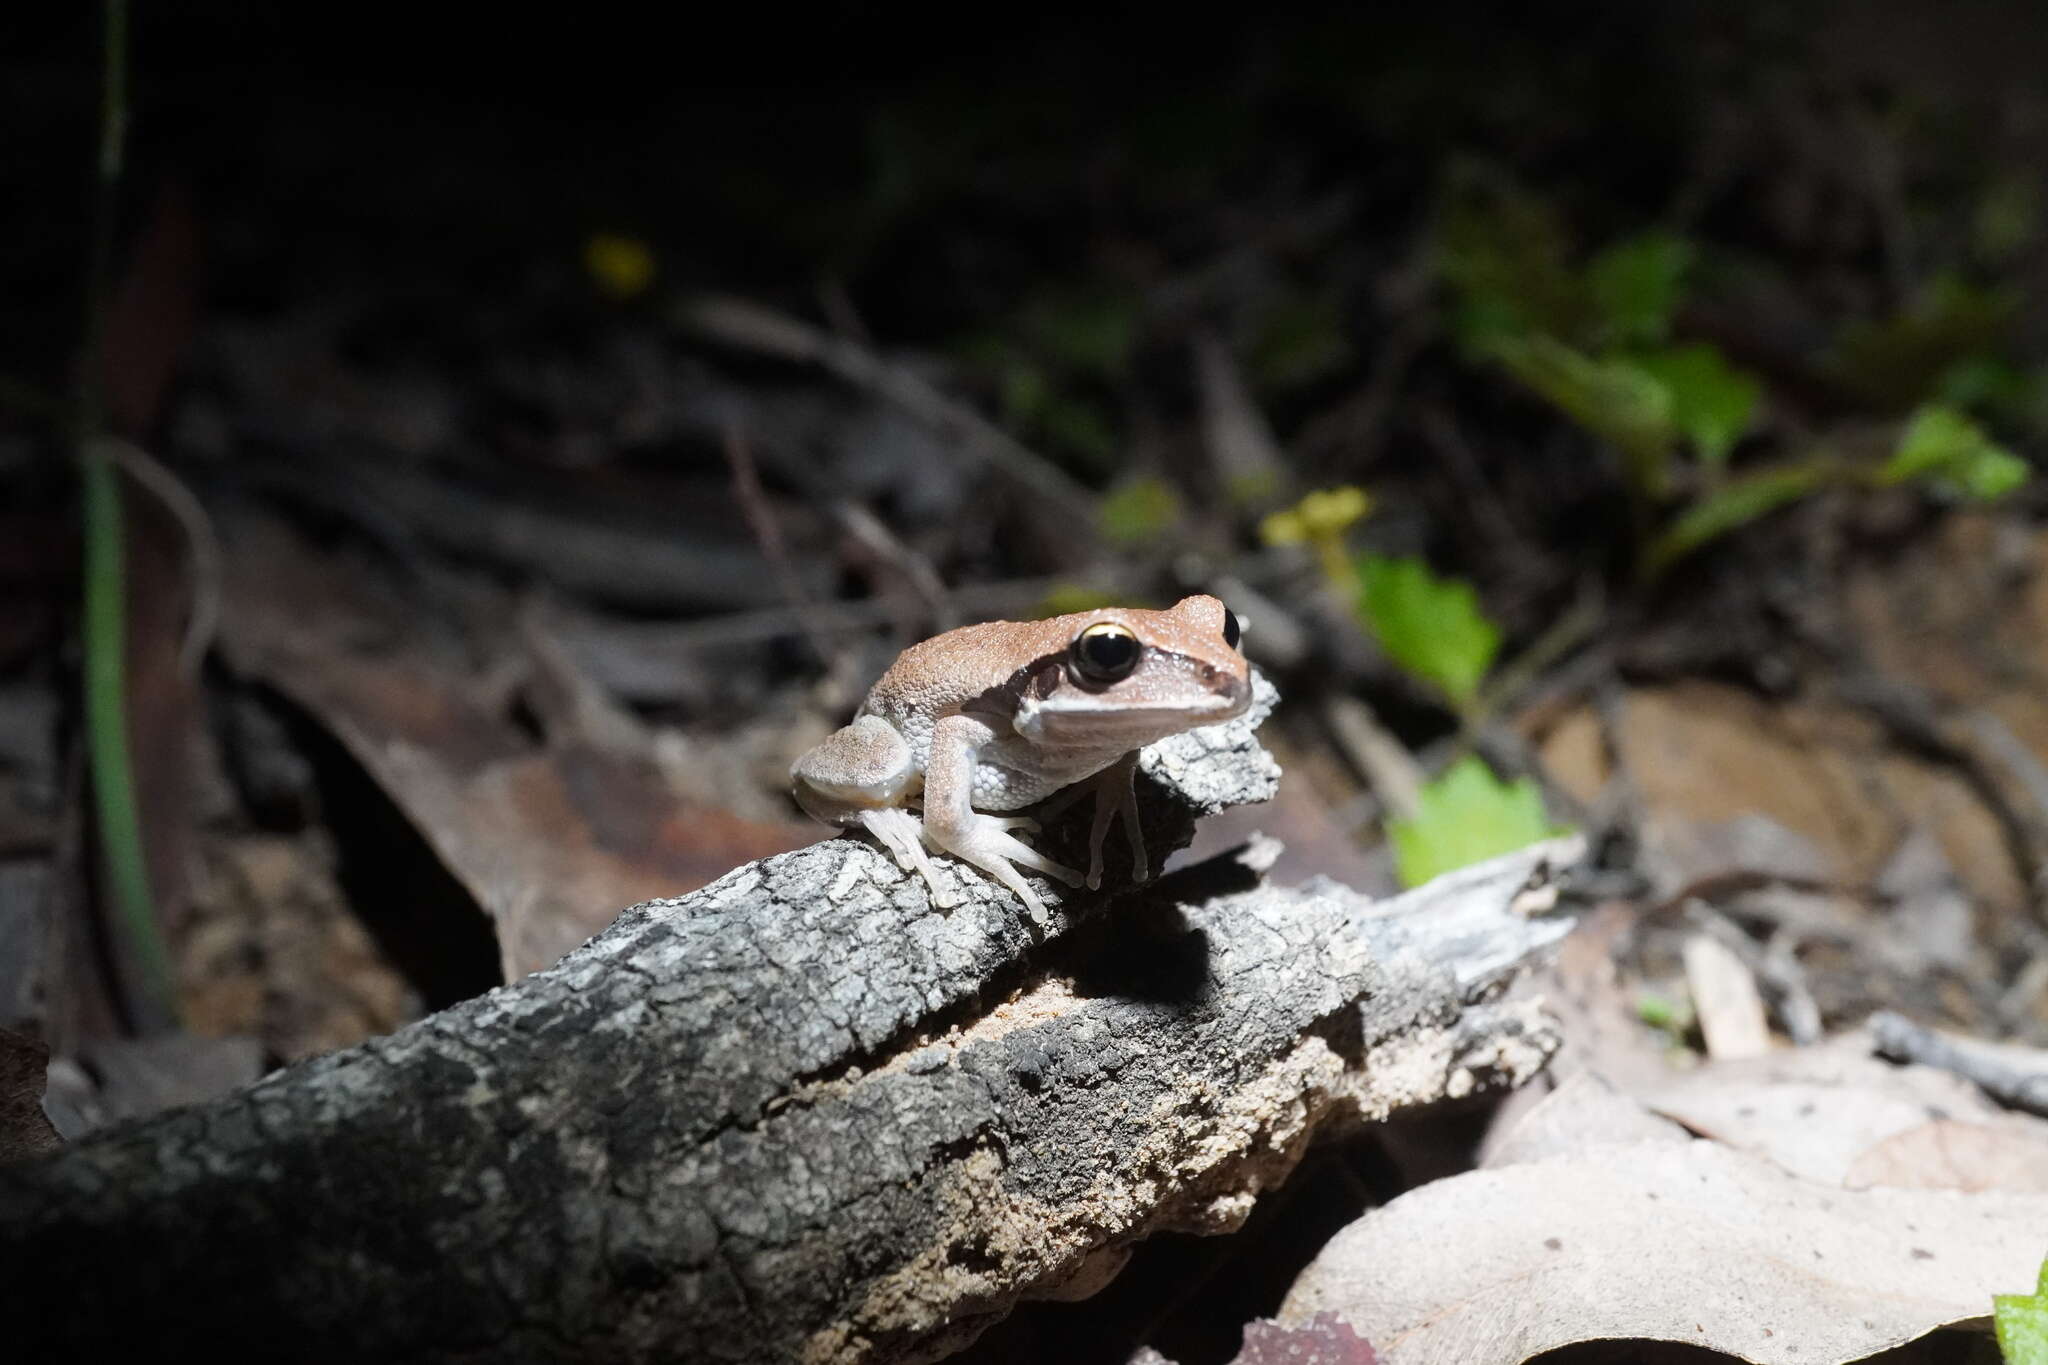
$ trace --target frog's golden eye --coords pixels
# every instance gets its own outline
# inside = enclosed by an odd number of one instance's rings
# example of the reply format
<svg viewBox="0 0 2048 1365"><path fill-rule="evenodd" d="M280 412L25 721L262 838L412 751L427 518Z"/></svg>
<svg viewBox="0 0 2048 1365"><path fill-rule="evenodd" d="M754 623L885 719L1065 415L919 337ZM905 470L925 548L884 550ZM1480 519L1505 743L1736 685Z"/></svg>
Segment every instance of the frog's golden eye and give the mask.
<svg viewBox="0 0 2048 1365"><path fill-rule="evenodd" d="M1142 651L1140 642L1128 629L1116 623L1104 621L1087 626L1074 640L1070 648L1070 665L1078 680L1088 684L1105 685L1126 678L1136 667Z"/></svg>

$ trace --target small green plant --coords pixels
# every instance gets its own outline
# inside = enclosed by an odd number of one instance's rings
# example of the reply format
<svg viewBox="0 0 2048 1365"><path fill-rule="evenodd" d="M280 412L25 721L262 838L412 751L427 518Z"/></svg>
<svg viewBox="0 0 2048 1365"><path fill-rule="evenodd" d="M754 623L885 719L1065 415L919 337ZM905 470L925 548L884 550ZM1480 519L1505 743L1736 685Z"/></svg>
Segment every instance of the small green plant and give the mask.
<svg viewBox="0 0 2048 1365"><path fill-rule="evenodd" d="M1359 615L1389 655L1405 672L1433 686L1460 714L1470 714L1478 700L1479 688L1493 663L1502 639L1499 629L1483 614L1473 585L1461 580L1437 577L1421 559L1364 555L1356 559Z"/></svg>
<svg viewBox="0 0 2048 1365"><path fill-rule="evenodd" d="M1920 481L1964 498L1986 500L2000 498L2022 486L2028 475L2028 466L2019 457L1992 442L1979 425L1957 410L1939 404L1920 408L1904 431L1890 459L1877 471L1873 481L1884 486Z"/></svg>
<svg viewBox="0 0 2048 1365"><path fill-rule="evenodd" d="M1842 384L1893 410L1902 395L1923 395L1890 460L1876 469L1823 448L1794 455L1731 478L1726 469L1737 446L1757 429L1766 405L1766 387L1708 343L1672 340L1698 253L1684 240L1656 231L1612 244L1578 267L1570 263L1563 232L1548 206L1500 178L1468 167L1453 175L1439 210L1437 273L1453 288L1453 330L1468 357L1496 365L1615 453L1637 509L1639 566L1649 580L1710 541L1826 487L1919 484L1948 496L1977 500L2002 498L2026 480L2027 465L1992 443L1959 406L1974 401L2022 416L2048 409L2047 388L1987 354L2013 311L2008 295L1936 280L1898 318L1847 330L1830 364Z"/></svg>
<svg viewBox="0 0 2048 1365"><path fill-rule="evenodd" d="M1345 544L1348 531L1369 513L1372 502L1363 489L1347 486L1310 493L1293 507L1269 515L1260 526L1267 544L1311 547L1332 590L1350 595L1357 617L1400 669L1432 690L1469 730L1484 718L1484 684L1493 671L1503 638L1499 627L1486 616L1471 583L1438 575L1421 559L1351 552ZM1480 758L1466 753L1418 790L1415 809L1388 821L1387 831L1403 884L1416 885L1443 872L1510 851L1560 832L1546 819L1540 793L1529 779L1503 783Z"/></svg>
<svg viewBox="0 0 2048 1365"><path fill-rule="evenodd" d="M1532 779L1502 782L1478 756L1467 753L1420 789L1414 814L1389 821L1387 832L1395 852L1397 871L1404 886L1416 886L1446 872L1518 849L1561 832L1545 815L1541 795Z"/></svg>
<svg viewBox="0 0 2048 1365"><path fill-rule="evenodd" d="M1978 423L1945 404L1930 404L1915 413L1901 432L1890 457L1881 465L1845 460L1823 452L1795 462L1764 466L1696 499L1676 514L1644 550L1645 569L1653 576L1697 548L1774 510L1829 485L1897 486L1914 483L1955 499L1993 501L2019 488L2028 476L2028 467L2018 456L1991 441Z"/></svg>
<svg viewBox="0 0 2048 1365"><path fill-rule="evenodd" d="M2048 1260L2044 1260L2034 1293L1998 1295L1993 1297L1996 1339L2006 1365L2048 1365Z"/></svg>
<svg viewBox="0 0 2048 1365"><path fill-rule="evenodd" d="M1669 1035L1675 1040L1681 1037L1696 1021L1690 1000L1676 1000L1662 993L1645 989L1638 994L1635 1002L1637 1017L1646 1025Z"/></svg>

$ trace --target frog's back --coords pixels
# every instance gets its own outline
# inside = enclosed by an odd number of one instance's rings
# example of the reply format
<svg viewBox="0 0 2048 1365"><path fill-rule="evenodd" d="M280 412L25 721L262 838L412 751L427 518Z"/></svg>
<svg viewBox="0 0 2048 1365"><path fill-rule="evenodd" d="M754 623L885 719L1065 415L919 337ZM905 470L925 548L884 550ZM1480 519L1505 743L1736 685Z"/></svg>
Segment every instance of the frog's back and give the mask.
<svg viewBox="0 0 2048 1365"><path fill-rule="evenodd" d="M861 711L888 721L920 748L936 720L959 712L970 703L1014 687L1046 663L1062 657L1070 631L1063 618L1029 622L988 622L958 628L907 648L870 691Z"/></svg>

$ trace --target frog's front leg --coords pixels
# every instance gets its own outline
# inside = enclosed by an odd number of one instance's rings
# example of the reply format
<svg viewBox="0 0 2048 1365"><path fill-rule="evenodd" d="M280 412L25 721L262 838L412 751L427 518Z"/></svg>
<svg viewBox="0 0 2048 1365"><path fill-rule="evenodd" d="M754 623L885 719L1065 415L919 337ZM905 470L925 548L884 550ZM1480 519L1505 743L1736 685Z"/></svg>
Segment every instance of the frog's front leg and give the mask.
<svg viewBox="0 0 2048 1365"><path fill-rule="evenodd" d="M1149 867L1141 829L1135 793L1135 778L1139 762L1139 752L1134 750L1090 778L1076 782L1042 803L1037 811L1040 822L1051 823L1082 798L1092 793L1095 799L1089 841L1090 865L1085 884L1091 889L1099 889L1103 867L1103 852L1110 824L1120 813L1134 854L1133 881L1142 882L1149 878Z"/></svg>
<svg viewBox="0 0 2048 1365"><path fill-rule="evenodd" d="M943 717L934 727L924 775L924 832L938 846L991 874L1017 894L1034 917L1043 913L1043 903L1016 869L1017 863L1076 885L1082 880L1081 874L1044 856L1007 831L1023 825L1022 818L992 816L972 810L975 767L981 749L996 739L995 731L986 723L965 714Z"/></svg>
<svg viewBox="0 0 2048 1365"><path fill-rule="evenodd" d="M1138 753L1133 750L1094 778L1095 804L1089 839L1089 868L1086 885L1091 889L1100 888L1103 865L1103 851L1111 821L1121 814L1134 857L1133 880L1141 883L1149 878L1149 867L1141 829L1135 790L1135 777L1138 767Z"/></svg>

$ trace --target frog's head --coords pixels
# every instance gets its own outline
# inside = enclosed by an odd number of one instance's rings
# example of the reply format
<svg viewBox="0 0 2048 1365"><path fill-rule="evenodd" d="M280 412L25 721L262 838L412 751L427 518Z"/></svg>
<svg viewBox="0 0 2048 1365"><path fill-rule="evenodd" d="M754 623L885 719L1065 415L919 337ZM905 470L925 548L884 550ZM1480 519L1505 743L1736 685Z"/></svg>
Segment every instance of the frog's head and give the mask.
<svg viewBox="0 0 2048 1365"><path fill-rule="evenodd" d="M1250 667L1239 647L1241 631L1236 617L1216 597L1188 596L1167 610L1113 608L1065 616L1045 625L1065 627L1065 652L1036 671L1018 704L1013 727L1035 743L1055 747L1116 745L1134 749L1182 731L1226 721L1243 713L1251 703Z"/></svg>

